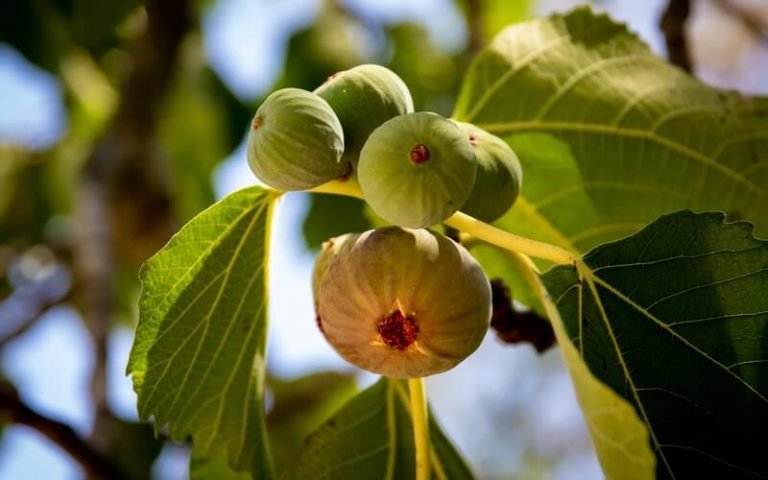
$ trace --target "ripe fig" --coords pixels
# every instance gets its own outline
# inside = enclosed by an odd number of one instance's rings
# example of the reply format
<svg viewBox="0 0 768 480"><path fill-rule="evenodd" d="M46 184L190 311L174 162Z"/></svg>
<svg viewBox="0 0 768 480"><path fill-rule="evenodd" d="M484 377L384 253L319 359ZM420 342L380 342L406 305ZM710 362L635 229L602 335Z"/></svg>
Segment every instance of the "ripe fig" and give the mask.
<svg viewBox="0 0 768 480"><path fill-rule="evenodd" d="M303 190L312 188L345 174L341 158L344 148L343 130L338 118L328 103L316 94L296 88L284 88L271 93L258 109L252 122L248 140L247 154L248 162L255 175L267 185L282 190Z"/></svg>
<svg viewBox="0 0 768 480"><path fill-rule="evenodd" d="M477 173L472 191L468 199L461 208L462 211L482 221L491 222L501 217L514 203L520 191L523 173L520 163L516 155L506 142L494 135L470 123L456 122L467 137L474 151L477 163Z"/></svg>
<svg viewBox="0 0 768 480"><path fill-rule="evenodd" d="M328 341L343 358L363 369L394 378L413 378L442 372L454 367L478 348L488 328L492 310L490 284L479 264L462 246L439 234L422 229L413 230L396 227L386 227L363 233L348 240L332 259L319 285L318 314Z"/></svg>
<svg viewBox="0 0 768 480"><path fill-rule="evenodd" d="M382 66L370 64L364 64L333 75L314 92L326 100L337 114L343 127L345 142L344 160L356 168L360 151L371 132L390 118L413 111L413 102L407 86L397 74Z"/></svg>
<svg viewBox="0 0 768 480"><path fill-rule="evenodd" d="M362 150L358 167L358 180L365 199L378 215L390 222L403 227L422 228L441 222L457 211L467 200L474 184L476 172L476 162L473 150L464 134L454 123L436 114L427 112L417 112L396 117L384 123L371 134Z"/></svg>

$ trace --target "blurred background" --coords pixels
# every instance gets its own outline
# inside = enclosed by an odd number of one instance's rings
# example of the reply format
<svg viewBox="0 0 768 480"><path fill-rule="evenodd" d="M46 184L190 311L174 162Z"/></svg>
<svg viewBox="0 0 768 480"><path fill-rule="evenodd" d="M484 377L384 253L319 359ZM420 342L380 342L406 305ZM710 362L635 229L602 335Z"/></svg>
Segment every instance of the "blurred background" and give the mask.
<svg viewBox="0 0 768 480"><path fill-rule="evenodd" d="M332 73L362 63L383 63L398 73L411 89L417 108L450 115L462 76L474 54L506 25L585 3L568 0L87 0L32 0L2 3L0 17L0 479L81 479L85 473L75 459L39 432L52 432L87 441L96 452L135 478L187 479L188 447L154 439L150 428L136 421L135 394L124 372L137 315L138 269L182 224L226 193L256 182L246 165L243 142L248 123L264 95L284 85L313 90ZM481 479L602 479L568 376L555 347L540 353L530 344L509 345L490 332L480 350L452 371L427 379L428 394L440 423ZM268 421L278 466L291 461L305 431L374 378L353 369L332 352L315 327L309 281L314 253L324 239L336 234L368 228L364 207L357 201L295 193L281 199L274 229L270 308ZM706 82L752 94L768 94L768 3L764 0L594 0L593 6L627 23L658 53L689 69ZM670 16L662 32L660 25L665 10Z"/></svg>

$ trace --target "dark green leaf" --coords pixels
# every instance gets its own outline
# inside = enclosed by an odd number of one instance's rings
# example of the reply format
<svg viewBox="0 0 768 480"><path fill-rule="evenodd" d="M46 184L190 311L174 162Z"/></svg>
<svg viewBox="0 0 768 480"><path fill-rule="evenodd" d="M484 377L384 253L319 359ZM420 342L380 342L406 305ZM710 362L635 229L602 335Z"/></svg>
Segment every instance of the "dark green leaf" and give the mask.
<svg viewBox="0 0 768 480"><path fill-rule="evenodd" d="M305 241L308 248L314 250L319 249L323 242L332 237L351 232L361 232L372 228L371 223L365 214L365 203L359 199L334 195L312 194L310 198L310 207L303 224L303 232Z"/></svg>
<svg viewBox="0 0 768 480"><path fill-rule="evenodd" d="M685 211L664 216L632 237L596 248L584 257L586 268L581 279L571 267L557 267L542 277L556 303L569 336L593 373L633 405L649 430L651 445L657 456L657 478L767 478L768 464L765 460L766 434L768 419L768 242L754 239L750 223L725 224L721 213L696 214Z"/></svg>
<svg viewBox="0 0 768 480"><path fill-rule="evenodd" d="M287 471L294 466L297 454L301 451L305 438L316 429L335 411L358 392L355 380L351 375L334 372L319 372L291 380L269 379L267 384L273 400L272 407L267 416L267 426L272 450L277 472Z"/></svg>
<svg viewBox="0 0 768 480"><path fill-rule="evenodd" d="M415 472L413 430L408 411L406 383L382 379L373 386L363 392L349 402L319 429L308 438L305 449L299 458L292 479L345 479L372 480L413 479ZM432 444L432 478L457 480L473 478L467 466L430 415L430 436Z"/></svg>
<svg viewBox="0 0 768 480"><path fill-rule="evenodd" d="M163 249L146 263L142 271L143 292L140 302L140 319L128 368L138 395L139 414L144 420L153 416L157 430L167 426L170 437L179 441L191 436L196 450L205 455L214 450L225 450L230 464L239 469L249 468L255 479L272 477L264 424L264 354L266 331L266 275L268 259L268 242L274 193L253 186L228 196L190 221Z"/></svg>
<svg viewBox="0 0 768 480"><path fill-rule="evenodd" d="M164 443L164 439L157 438L154 434L152 427L144 423L136 423L110 417L109 424L103 429L108 433L106 454L118 467L121 471L126 473L130 478L138 480L149 478L154 463L161 451Z"/></svg>

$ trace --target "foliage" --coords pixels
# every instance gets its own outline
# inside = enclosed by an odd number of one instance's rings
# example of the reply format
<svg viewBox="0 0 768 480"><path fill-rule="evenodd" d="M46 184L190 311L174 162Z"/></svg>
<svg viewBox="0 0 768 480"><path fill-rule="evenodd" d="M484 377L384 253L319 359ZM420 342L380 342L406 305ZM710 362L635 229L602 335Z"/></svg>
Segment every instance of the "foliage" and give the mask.
<svg viewBox="0 0 768 480"><path fill-rule="evenodd" d="M766 103L720 92L695 81L652 55L635 36L605 17L582 8L566 16L528 22L506 30L472 64L457 104L456 117L502 135L521 157L526 179L520 201L497 225L503 229L484 232L461 220L450 224L489 243L504 247L504 230L551 242L575 254L636 229L661 213L685 207L701 209L721 208L763 226L766 203L764 171L755 167L764 159ZM722 215L682 213L667 215L625 240L599 247L571 265L557 267L542 277L546 293L523 257L517 257L521 273L550 316L572 372L601 461L609 477L621 476L628 467L636 478L689 477L719 470L722 475L764 475L757 437L766 411L763 359L765 307L759 293L766 286L766 244L753 239L748 224L722 224ZM360 395L311 438L296 474L299 479L330 472L348 477L398 469L400 454L387 447L387 438L399 438L404 429L391 413L397 385L385 382ZM225 226L256 220L253 213L236 222L215 212L233 201L230 197L189 224L217 237ZM179 274L146 278L143 312L163 312L152 291L169 291ZM230 286L236 292L261 292L250 277ZM191 368L163 381L168 389L195 370ZM196 234L194 248L206 253L208 240ZM229 256L213 255L215 269L234 259ZM182 411L175 420L189 423L194 417ZM209 279L221 270L202 269L200 274ZM148 403L138 370L140 398ZM210 334L226 334L225 323ZM151 345L141 334L136 345ZM170 249L162 254L173 260Z"/></svg>

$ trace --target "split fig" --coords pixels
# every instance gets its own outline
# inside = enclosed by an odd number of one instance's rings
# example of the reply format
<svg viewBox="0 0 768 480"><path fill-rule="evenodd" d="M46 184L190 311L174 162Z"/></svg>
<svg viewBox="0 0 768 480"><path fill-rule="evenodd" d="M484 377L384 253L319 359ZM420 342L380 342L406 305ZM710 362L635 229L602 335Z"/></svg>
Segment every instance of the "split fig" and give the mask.
<svg viewBox="0 0 768 480"><path fill-rule="evenodd" d="M467 137L474 151L477 163L477 173L473 189L468 199L461 208L462 211L484 222L491 222L499 218L510 209L516 200L520 191L523 177L521 165L514 151L500 138L470 123L456 122L459 127Z"/></svg>
<svg viewBox="0 0 768 480"><path fill-rule="evenodd" d="M314 93L294 88L284 88L270 94L256 112L249 132L247 152L248 163L256 176L266 184L279 190L303 190L315 187L345 174L341 158L344 148L343 132L339 119L326 101Z"/></svg>
<svg viewBox="0 0 768 480"><path fill-rule="evenodd" d="M390 118L412 112L413 104L410 92L401 78L386 67L370 64L364 64L335 74L314 91L327 101L336 113L343 127L345 143L344 161L356 168L360 151L371 132Z"/></svg>
<svg viewBox="0 0 768 480"><path fill-rule="evenodd" d="M370 135L361 152L358 170L358 180L365 199L376 213L387 221L400 226L412 228L423 228L443 221L457 211L467 200L474 184L476 172L476 162L473 150L463 132L452 122L436 114L427 112L417 112L396 117L385 122Z"/></svg>
<svg viewBox="0 0 768 480"><path fill-rule="evenodd" d="M488 328L491 315L491 291L490 284L478 262L462 246L439 234L423 229L411 230L398 227L386 227L363 233L349 239L331 260L319 284L318 314L327 340L343 358L363 369L394 378L413 378L439 373L454 367L478 348Z"/></svg>

